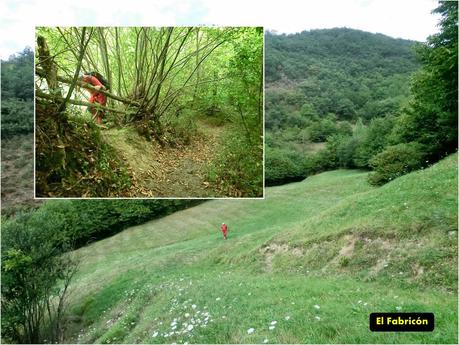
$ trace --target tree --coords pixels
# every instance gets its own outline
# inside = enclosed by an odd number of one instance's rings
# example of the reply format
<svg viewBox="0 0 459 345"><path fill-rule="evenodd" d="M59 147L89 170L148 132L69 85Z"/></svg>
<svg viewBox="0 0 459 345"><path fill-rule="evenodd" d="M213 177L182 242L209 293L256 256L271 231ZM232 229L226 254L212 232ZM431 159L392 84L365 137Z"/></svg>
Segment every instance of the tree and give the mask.
<svg viewBox="0 0 459 345"><path fill-rule="evenodd" d="M2 99L1 106L1 130L3 139L8 139L17 134L33 133L33 53L31 49L27 47L20 53L16 55L12 55L7 61L1 61L1 77L2 81L1 86Z"/></svg>
<svg viewBox="0 0 459 345"><path fill-rule="evenodd" d="M61 342L63 333L63 315L65 310L69 284L78 266L69 254L62 254L70 248L70 244L62 240L56 240L55 235L59 236L59 228L63 220L57 217L45 220L30 217L30 215L21 215L17 220L4 223L2 227L2 262L1 266L2 274L2 302L1 306L2 316L2 337L14 343L42 343L46 340L50 342Z"/></svg>
<svg viewBox="0 0 459 345"><path fill-rule="evenodd" d="M458 84L458 30L457 26L458 18L458 1L441 1L434 12L441 14L440 27L441 31L437 34L430 36L425 44L420 45L417 50L420 59L423 65L421 70L415 77L411 90L413 97L411 105L404 113L397 122L393 134L393 141L407 143L414 141L424 144L431 159L437 160L447 154L457 150L457 120L458 114L457 110Z"/></svg>

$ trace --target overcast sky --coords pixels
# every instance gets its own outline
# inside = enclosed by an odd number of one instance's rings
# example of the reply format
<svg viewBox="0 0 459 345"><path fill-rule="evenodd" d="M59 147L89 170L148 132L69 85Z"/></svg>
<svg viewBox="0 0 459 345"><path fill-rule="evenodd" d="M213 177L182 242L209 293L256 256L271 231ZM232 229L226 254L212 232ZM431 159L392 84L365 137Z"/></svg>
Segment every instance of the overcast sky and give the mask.
<svg viewBox="0 0 459 345"><path fill-rule="evenodd" d="M26 45L34 47L34 26L142 26L207 25L257 25L280 32L290 33L319 28L346 27L385 34L393 37L424 41L430 35L438 31L436 25L439 17L430 14L437 4L435 0L236 0L229 1L209 0L123 0L117 1L109 0L4 0L0 2L0 57L5 60L12 54L22 50Z"/></svg>

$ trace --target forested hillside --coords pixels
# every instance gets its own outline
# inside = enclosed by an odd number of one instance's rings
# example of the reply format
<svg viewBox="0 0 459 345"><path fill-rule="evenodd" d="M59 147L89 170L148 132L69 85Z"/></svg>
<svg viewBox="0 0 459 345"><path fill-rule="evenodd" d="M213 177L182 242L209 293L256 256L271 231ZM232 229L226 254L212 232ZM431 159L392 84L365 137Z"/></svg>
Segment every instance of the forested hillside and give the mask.
<svg viewBox="0 0 459 345"><path fill-rule="evenodd" d="M291 35L267 33L266 43L266 94L267 166L267 183L276 183L309 175L308 168L326 169L331 162L323 162L304 163L305 157L324 147L324 142L334 135L351 135L353 128L369 124L372 119L395 116L401 107L407 104L410 91L410 83L412 75L421 66L414 53L415 42L346 28L306 31Z"/></svg>

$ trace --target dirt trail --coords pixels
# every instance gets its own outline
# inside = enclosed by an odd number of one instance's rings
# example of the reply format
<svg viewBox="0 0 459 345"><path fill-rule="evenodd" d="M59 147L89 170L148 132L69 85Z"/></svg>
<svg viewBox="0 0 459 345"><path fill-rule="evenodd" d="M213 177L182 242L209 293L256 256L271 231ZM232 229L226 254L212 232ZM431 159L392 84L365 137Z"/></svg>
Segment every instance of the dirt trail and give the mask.
<svg viewBox="0 0 459 345"><path fill-rule="evenodd" d="M206 180L206 168L218 151L219 140L225 129L224 127L216 127L201 121L198 124L198 135L192 138L190 144L176 147L167 146L163 148L155 142L149 142L142 138L131 128L105 130L102 134L105 139L118 153L128 166L134 181L131 191L132 197L205 197L224 196L220 190Z"/></svg>

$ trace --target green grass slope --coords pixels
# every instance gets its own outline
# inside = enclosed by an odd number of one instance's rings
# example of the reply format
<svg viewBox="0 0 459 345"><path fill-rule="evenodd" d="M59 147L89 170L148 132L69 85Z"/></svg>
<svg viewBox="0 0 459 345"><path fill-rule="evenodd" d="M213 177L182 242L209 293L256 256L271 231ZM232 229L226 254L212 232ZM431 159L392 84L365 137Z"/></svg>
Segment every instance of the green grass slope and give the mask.
<svg viewBox="0 0 459 345"><path fill-rule="evenodd" d="M457 155L452 155L430 168L407 175L379 188L370 187L366 181L367 172L345 170L332 171L311 177L301 182L267 189L265 200L215 200L124 231L112 237L80 249L73 254L81 260L80 269L73 284L69 310L68 341L86 343L378 343L457 343ZM435 312L436 328L433 333L371 333L368 327L369 312L394 312L398 310ZM229 239L225 242L218 231L222 221L229 225Z"/></svg>

